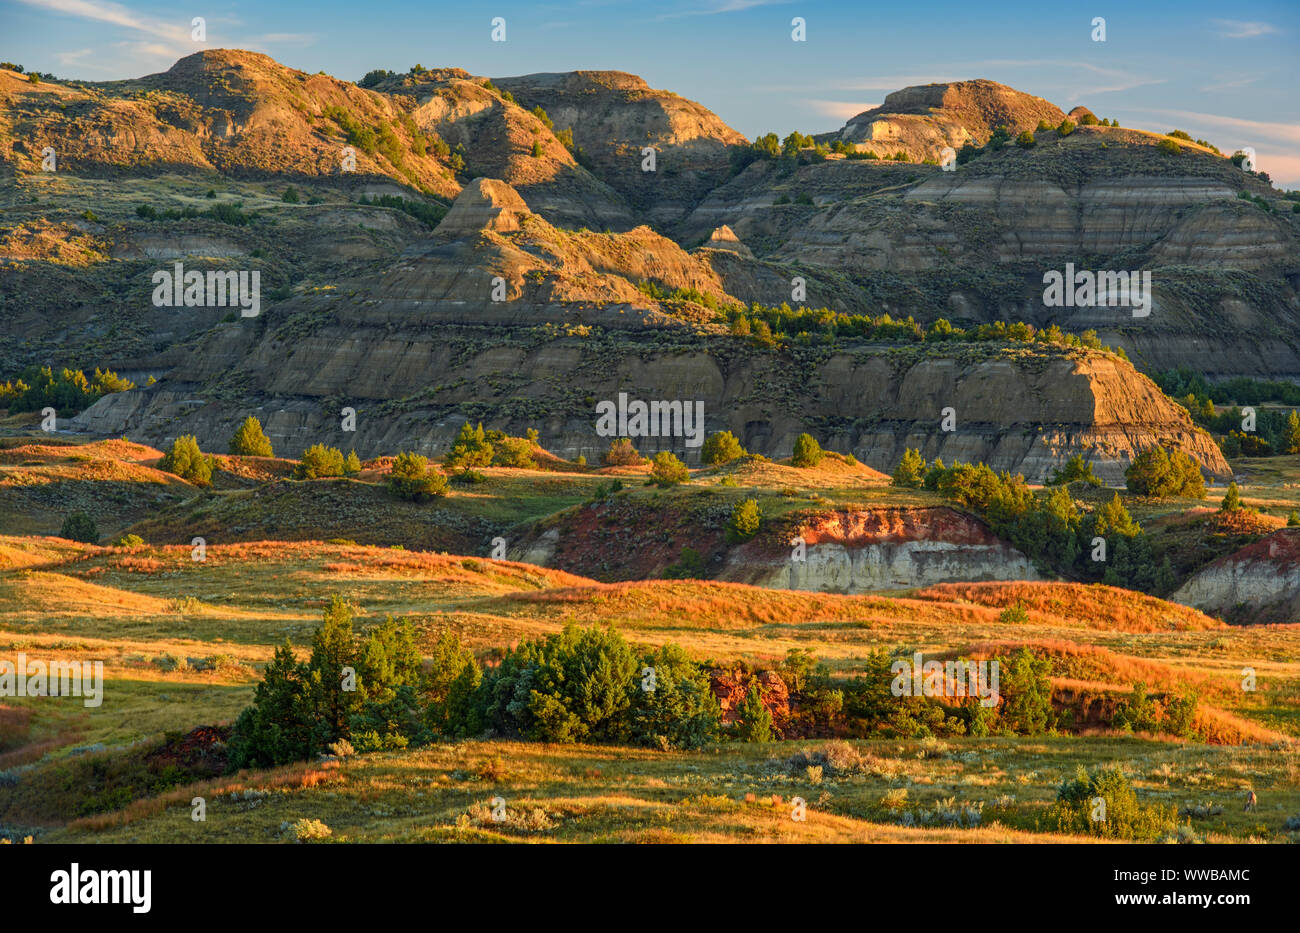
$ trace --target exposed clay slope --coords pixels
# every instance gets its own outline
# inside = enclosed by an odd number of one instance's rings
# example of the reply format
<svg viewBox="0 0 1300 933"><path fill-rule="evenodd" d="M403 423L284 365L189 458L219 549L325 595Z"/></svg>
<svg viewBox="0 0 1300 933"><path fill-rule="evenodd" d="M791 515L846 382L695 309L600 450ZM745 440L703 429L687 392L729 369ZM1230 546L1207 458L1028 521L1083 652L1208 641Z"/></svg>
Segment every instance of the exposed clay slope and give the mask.
<svg viewBox="0 0 1300 933"><path fill-rule="evenodd" d="M953 508L842 510L782 521L780 531L731 550L717 579L777 588L846 593L856 593L921 586L952 581L1037 579L1037 573L1027 557L994 535L983 522ZM800 557L788 543L798 538L805 542Z"/></svg>
<svg viewBox="0 0 1300 933"><path fill-rule="evenodd" d="M1300 622L1300 529L1285 528L1215 561L1197 573L1173 594L1172 599L1205 611L1223 614L1233 621L1252 622Z"/></svg>
<svg viewBox="0 0 1300 933"><path fill-rule="evenodd" d="M718 266L729 292L770 305L789 300L791 276L806 278L808 306L958 321L1024 320L1041 327L1095 328L1105 343L1124 347L1144 368L1163 369L1184 365L1211 375L1300 377L1300 216L1267 184L1203 147L1184 145L1176 155L1155 148L1162 136L1129 129L1088 125L1063 138L1054 131L1039 134L1039 143L1029 151L1010 145L945 171L935 166L838 159L800 166L792 173L778 163L760 161L709 194L682 226L682 236L702 239L724 224L759 257L783 267L783 277L755 277L743 265ZM1129 307L1048 307L1044 301L1044 273L1064 270L1069 262L1078 270L1146 270L1151 276L1151 304L1144 317ZM1261 197L1276 209L1269 213L1241 196Z"/></svg>
<svg viewBox="0 0 1300 933"><path fill-rule="evenodd" d="M523 210L523 202L503 184L481 181L464 192L438 231L376 278L284 302L258 318L217 327L155 387L106 397L76 420L86 430L115 434L127 430L160 443L183 427L206 440L227 437L249 410L258 412L277 449L293 454L328 436L368 457L408 447L441 454L467 417L516 432L538 426L545 446L563 457L599 457L609 442L595 435L594 403L627 392L631 398L702 400L707 430L732 430L752 452L788 457L797 434L811 430L828 448L850 452L875 469L890 471L908 445L929 457L983 462L1040 480L1076 451L1085 451L1102 477L1118 481L1133 455L1158 443L1185 449L1213 475L1227 475L1226 463L1208 435L1195 430L1187 414L1123 361L1104 353L975 345L799 350L779 354L722 333L700 305L654 301L632 283L644 280L697 290L731 302L711 266L645 227L623 234L568 233ZM368 414L367 431L342 437L327 399L346 399ZM642 449L675 448L693 462L699 455L679 438L648 438ZM957 430L938 430L946 407L956 410ZM494 300L493 279L505 279L505 300ZM215 386L244 386L234 395Z"/></svg>

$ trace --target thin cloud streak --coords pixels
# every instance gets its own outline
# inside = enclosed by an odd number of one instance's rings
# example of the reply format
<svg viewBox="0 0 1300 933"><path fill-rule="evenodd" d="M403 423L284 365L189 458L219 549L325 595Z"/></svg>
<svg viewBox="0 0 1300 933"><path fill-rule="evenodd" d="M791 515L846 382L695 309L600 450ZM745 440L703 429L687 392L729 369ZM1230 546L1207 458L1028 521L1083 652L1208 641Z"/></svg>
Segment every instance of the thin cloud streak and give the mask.
<svg viewBox="0 0 1300 933"><path fill-rule="evenodd" d="M1268 23L1256 21L1243 21L1219 19L1212 20L1220 29L1219 35L1221 38L1240 39L1254 38L1281 32L1278 28Z"/></svg>

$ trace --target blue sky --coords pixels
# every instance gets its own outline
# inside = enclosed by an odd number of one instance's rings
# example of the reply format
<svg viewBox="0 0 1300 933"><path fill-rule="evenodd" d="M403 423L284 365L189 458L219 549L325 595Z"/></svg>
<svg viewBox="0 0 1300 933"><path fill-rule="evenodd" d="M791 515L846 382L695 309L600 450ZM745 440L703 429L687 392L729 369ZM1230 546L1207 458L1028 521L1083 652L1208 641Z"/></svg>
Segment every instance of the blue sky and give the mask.
<svg viewBox="0 0 1300 933"><path fill-rule="evenodd" d="M990 78L1046 98L1066 110L1081 103L1128 126L1159 130L1182 128L1229 151L1251 145L1276 182L1300 188L1300 4L1293 0L1252 3L1201 2L991 2L857 3L799 0L616 0L425 3L337 0L221 3L193 0L182 9L173 3L94 0L0 0L0 58L65 77L104 81L165 70L175 59L202 48L253 48L293 67L355 80L372 68L457 66L489 77L577 69L616 69L640 74L652 85L700 101L743 134L829 131L904 85L974 77ZM197 44L190 37L192 16L206 19L207 42ZM791 19L806 20L807 42L791 42ZM506 19L506 42L491 42L491 19ZM1092 41L1092 19L1106 19L1106 42Z"/></svg>

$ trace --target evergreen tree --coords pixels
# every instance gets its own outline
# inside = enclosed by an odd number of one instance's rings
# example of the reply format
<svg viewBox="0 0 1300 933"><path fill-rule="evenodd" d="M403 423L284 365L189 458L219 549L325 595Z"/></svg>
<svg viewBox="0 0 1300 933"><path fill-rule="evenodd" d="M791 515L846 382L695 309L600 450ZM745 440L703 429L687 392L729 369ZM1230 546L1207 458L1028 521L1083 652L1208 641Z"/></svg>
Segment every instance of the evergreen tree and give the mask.
<svg viewBox="0 0 1300 933"><path fill-rule="evenodd" d="M917 449L907 448L894 472L891 482L894 486L909 488L918 488L923 485L926 468L926 463Z"/></svg>
<svg viewBox="0 0 1300 933"><path fill-rule="evenodd" d="M232 731L229 762L231 771L251 767L268 767L308 758L312 750L310 704L307 693L306 668L296 660L291 646L287 640L275 652L255 690L253 703L241 712Z"/></svg>
<svg viewBox="0 0 1300 933"><path fill-rule="evenodd" d="M350 717L361 709L363 697L357 673L358 657L356 641L353 631L353 607L336 595L324 611L322 624L313 635L311 656L307 666L309 691L315 722L313 733L314 748L322 748L346 734ZM345 683L345 668L351 668L350 683Z"/></svg>
<svg viewBox="0 0 1300 933"><path fill-rule="evenodd" d="M806 433L801 433L796 439L793 450L792 465L802 468L814 467L820 463L824 454L815 438Z"/></svg>
<svg viewBox="0 0 1300 933"><path fill-rule="evenodd" d="M215 467L215 460L201 453L197 440L193 435L183 435L175 440L170 450L163 458L160 464L161 469L173 473L198 485L205 486L210 484L212 473Z"/></svg>
<svg viewBox="0 0 1300 933"><path fill-rule="evenodd" d="M687 468L675 455L668 451L660 451L654 458L651 473L651 480L658 486L662 488L684 483L689 480L689 472Z"/></svg>
<svg viewBox="0 0 1300 933"><path fill-rule="evenodd" d="M450 469L468 469L487 466L492 462L494 451L492 446L486 439L481 421L475 428L466 422L462 427L456 440L444 461L445 466Z"/></svg>
<svg viewBox="0 0 1300 933"><path fill-rule="evenodd" d="M84 512L78 512L69 515L62 524L59 537L84 543L97 544L99 539L99 533L94 519L88 514Z"/></svg>
<svg viewBox="0 0 1300 933"><path fill-rule="evenodd" d="M260 420L250 414L236 431L229 444L229 454L236 455L268 457L273 456L272 444L263 430Z"/></svg>
<svg viewBox="0 0 1300 933"><path fill-rule="evenodd" d="M748 498L737 503L733 508L728 526L728 538L734 543L746 541L752 538L758 532L761 522L761 510L756 499Z"/></svg>
<svg viewBox="0 0 1300 933"><path fill-rule="evenodd" d="M1293 409L1288 415L1287 424L1284 430L1281 446L1284 452L1288 454L1300 453L1300 413Z"/></svg>
<svg viewBox="0 0 1300 933"><path fill-rule="evenodd" d="M1117 492L1110 502L1104 504L1096 511L1094 519L1094 534L1104 536L1115 534L1130 538L1142 532L1140 527L1133 519L1122 503L1120 497Z"/></svg>
<svg viewBox="0 0 1300 933"><path fill-rule="evenodd" d="M707 465L720 465L746 455L746 452L737 439L730 431L722 431L711 434L705 441L701 450L701 462Z"/></svg>
<svg viewBox="0 0 1300 933"><path fill-rule="evenodd" d="M736 734L739 741L757 743L771 741L773 720L770 712L763 702L758 682L755 678L751 683L744 700L737 711Z"/></svg>

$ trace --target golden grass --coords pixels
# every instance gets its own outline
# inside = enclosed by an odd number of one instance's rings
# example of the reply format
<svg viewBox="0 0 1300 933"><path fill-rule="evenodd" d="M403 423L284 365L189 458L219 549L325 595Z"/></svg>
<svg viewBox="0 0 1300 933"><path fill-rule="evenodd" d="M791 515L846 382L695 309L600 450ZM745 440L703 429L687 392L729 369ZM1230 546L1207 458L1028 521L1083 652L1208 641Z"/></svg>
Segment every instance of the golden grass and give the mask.
<svg viewBox="0 0 1300 933"><path fill-rule="evenodd" d="M916 592L918 598L946 602L964 601L999 608L1018 606L1063 624L1072 624L1130 632L1151 632L1173 630L1218 629L1226 627L1223 623L1192 608L1130 590L1098 584L1082 584L1058 582L1015 581L1011 582L948 583L927 587Z"/></svg>

